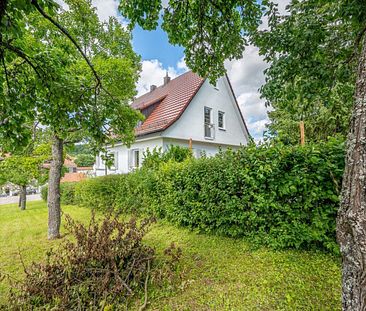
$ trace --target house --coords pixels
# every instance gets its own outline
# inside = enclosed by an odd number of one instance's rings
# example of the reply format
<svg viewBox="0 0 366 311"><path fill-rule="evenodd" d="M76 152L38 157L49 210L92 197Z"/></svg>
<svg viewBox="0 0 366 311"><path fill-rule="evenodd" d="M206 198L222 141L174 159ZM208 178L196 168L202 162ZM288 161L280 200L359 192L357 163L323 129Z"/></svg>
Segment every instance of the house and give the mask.
<svg viewBox="0 0 366 311"><path fill-rule="evenodd" d="M142 165L144 153L147 149L161 148L165 150L171 145L191 147L195 157L199 157L203 152L208 156L215 155L219 150L228 148L237 149L242 145L246 145L249 139L249 133L227 76L220 78L215 86L208 81L190 71L172 79L167 75L164 79L164 83L159 87L152 85L150 91L138 98L132 103L132 107L141 111L146 119L135 128L136 140L128 149L123 143L116 144L112 147L107 147L108 153L114 154L114 165L106 171L101 154L96 157L95 172L96 176L118 173L127 173Z"/></svg>
<svg viewBox="0 0 366 311"><path fill-rule="evenodd" d="M65 170L65 172L62 178L61 179L61 183L72 182L78 182L87 178L88 177L94 176L94 172L92 167L78 167L76 163L74 162L74 158L69 155L66 155L63 166ZM50 163L45 163L42 167L49 169L50 167Z"/></svg>

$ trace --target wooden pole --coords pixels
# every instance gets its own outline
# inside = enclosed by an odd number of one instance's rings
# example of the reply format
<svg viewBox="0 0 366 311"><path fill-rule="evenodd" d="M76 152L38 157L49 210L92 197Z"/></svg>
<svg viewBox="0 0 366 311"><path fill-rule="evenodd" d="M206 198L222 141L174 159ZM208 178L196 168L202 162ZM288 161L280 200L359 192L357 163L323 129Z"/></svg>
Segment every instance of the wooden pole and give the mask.
<svg viewBox="0 0 366 311"><path fill-rule="evenodd" d="M189 150L192 150L192 144L193 146L192 142L192 138L190 138L189 141Z"/></svg>
<svg viewBox="0 0 366 311"><path fill-rule="evenodd" d="M300 121L299 125L300 129L300 142L303 147L305 144L305 136L304 121Z"/></svg>

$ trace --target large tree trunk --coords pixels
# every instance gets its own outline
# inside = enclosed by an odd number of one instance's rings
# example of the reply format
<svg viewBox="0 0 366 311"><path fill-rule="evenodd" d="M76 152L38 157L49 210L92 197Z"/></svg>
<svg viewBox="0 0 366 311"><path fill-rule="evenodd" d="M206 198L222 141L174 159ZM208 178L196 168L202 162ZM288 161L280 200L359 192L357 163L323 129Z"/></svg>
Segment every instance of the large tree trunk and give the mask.
<svg viewBox="0 0 366 311"><path fill-rule="evenodd" d="M54 135L52 145L52 160L49 174L48 197L48 239L56 239L60 237L61 212L60 199L60 184L63 162L63 140L56 135Z"/></svg>
<svg viewBox="0 0 366 311"><path fill-rule="evenodd" d="M27 186L23 185L21 187L20 185L19 198L19 207L21 210L25 210L26 208L26 187Z"/></svg>
<svg viewBox="0 0 366 311"><path fill-rule="evenodd" d="M347 143L346 166L342 188L342 195L341 204L337 220L337 239L339 243L342 255L342 300L343 310L352 311L366 310L366 37L364 36L362 43L362 50L359 61L356 85L355 102L351 123L351 127Z"/></svg>

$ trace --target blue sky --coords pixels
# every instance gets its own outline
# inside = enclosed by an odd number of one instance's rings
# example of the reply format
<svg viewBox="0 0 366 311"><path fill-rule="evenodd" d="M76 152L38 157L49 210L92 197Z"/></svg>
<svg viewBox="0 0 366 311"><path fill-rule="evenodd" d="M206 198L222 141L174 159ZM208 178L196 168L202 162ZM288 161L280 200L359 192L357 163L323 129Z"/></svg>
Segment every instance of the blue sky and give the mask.
<svg viewBox="0 0 366 311"><path fill-rule="evenodd" d="M166 34L160 27L156 30L152 31L146 31L137 25L133 31L133 45L134 49L137 53L141 55L143 60L147 60L156 59L160 61L165 68L170 67L174 67L180 60L184 55L182 47L172 45L168 42L168 38Z"/></svg>

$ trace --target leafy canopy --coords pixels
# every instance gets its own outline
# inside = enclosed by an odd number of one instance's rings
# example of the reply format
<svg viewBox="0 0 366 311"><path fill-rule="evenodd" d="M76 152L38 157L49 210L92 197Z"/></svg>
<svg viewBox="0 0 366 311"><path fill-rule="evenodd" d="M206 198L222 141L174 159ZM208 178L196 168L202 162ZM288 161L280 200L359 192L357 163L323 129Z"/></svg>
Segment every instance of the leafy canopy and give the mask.
<svg viewBox="0 0 366 311"><path fill-rule="evenodd" d="M105 23L100 22L90 1L68 0L69 10L65 11L56 8L58 14L53 17L56 22L68 31L99 76L99 81L81 53L72 42L60 34L60 30L37 12L30 10L28 15L22 14L22 22L19 27L26 26L27 32L19 31L19 41L11 44L19 43L33 61L31 66L17 54L4 51L7 62L0 68L2 80L1 85L3 95L0 100L0 140L8 149L29 143L31 131L27 125L36 123L49 127L54 134L66 142L77 141L83 138L88 138L95 149L101 148L110 138L113 132L115 138L128 143L134 139L133 128L142 115L128 107L128 103L135 94L135 86L140 68L140 58L132 51L130 31L125 30L114 17Z"/></svg>
<svg viewBox="0 0 366 311"><path fill-rule="evenodd" d="M282 139L292 143L298 143L298 124L301 119L305 121L306 136L308 140L318 141L337 134L346 135L353 101L358 48L357 44L365 28L366 22L366 9L362 1L350 0L334 1L314 0L299 1L295 0L288 7L288 14L280 16L276 7L272 4L267 13L269 28L258 32L254 41L259 47L261 53L270 65L266 72L266 83L261 89L262 96L266 99L268 105L275 109L268 114L272 122L269 126L270 133L279 135Z"/></svg>
<svg viewBox="0 0 366 311"><path fill-rule="evenodd" d="M203 77L209 77L213 83L225 73L224 61L228 59L236 59L241 58L245 47L249 42L247 35L255 30L260 21L261 11L260 7L255 0L169 0L167 6L162 4L166 1L156 0L149 1L141 0L121 0L119 8L122 15L129 19L132 27L138 24L144 29L149 30L155 29L162 20L162 29L167 33L170 43L183 46L185 50L185 60L188 66Z"/></svg>

